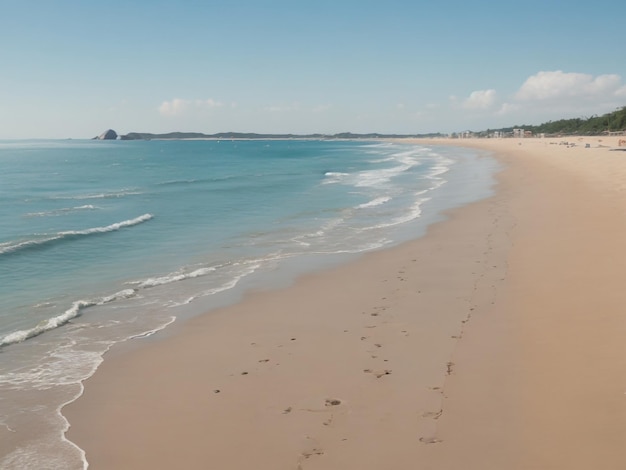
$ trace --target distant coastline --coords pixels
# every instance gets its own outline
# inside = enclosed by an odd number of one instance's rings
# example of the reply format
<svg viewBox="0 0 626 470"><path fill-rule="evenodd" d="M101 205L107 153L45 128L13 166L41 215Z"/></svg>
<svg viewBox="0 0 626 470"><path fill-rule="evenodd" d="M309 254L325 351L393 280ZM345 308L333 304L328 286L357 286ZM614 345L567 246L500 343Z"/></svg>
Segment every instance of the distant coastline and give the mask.
<svg viewBox="0 0 626 470"><path fill-rule="evenodd" d="M333 134L308 134L304 135L292 134L267 134L251 133L229 132L210 134L191 132L174 132L158 134L148 133L130 132L130 133L118 136L120 140L203 140L230 139L251 140L272 139L314 139L318 140L335 139L376 139L399 138L429 138L444 137L445 135L440 133L422 134L383 134L379 133L357 134L348 132Z"/></svg>

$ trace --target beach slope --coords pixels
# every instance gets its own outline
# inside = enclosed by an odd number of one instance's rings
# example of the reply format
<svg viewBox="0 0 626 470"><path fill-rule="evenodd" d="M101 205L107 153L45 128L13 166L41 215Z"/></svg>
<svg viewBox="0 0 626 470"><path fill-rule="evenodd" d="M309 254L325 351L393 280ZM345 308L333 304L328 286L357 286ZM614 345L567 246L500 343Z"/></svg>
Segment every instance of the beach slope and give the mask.
<svg viewBox="0 0 626 470"><path fill-rule="evenodd" d="M184 464L185 468L268 469L553 469L626 468L626 313L626 292L621 286L626 263L622 247L626 234L626 156L591 141L591 147L562 145L542 139L461 142L491 151L504 163L495 196L450 212L446 221L431 226L426 236L397 247L371 253L349 264L303 277L289 288L249 294L242 302L177 325L166 337L138 340L109 354L96 374L86 382L84 396L63 410L72 425L67 437L85 450L92 469L165 469Z"/></svg>

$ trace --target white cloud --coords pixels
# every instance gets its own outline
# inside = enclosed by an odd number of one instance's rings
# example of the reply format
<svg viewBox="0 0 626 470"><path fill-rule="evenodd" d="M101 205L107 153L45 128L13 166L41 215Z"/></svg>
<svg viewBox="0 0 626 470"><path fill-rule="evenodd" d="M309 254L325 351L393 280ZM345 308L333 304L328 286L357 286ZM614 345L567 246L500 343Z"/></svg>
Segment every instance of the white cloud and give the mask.
<svg viewBox="0 0 626 470"><path fill-rule="evenodd" d="M496 91L492 89L486 90L480 90L472 92L468 98L463 101L463 107L467 109L481 109L485 110L491 108L495 104L496 100Z"/></svg>
<svg viewBox="0 0 626 470"><path fill-rule="evenodd" d="M173 116L178 115L182 113L189 108L190 101L176 98L170 101L165 101L160 105L158 109L160 114L166 116Z"/></svg>
<svg viewBox="0 0 626 470"><path fill-rule="evenodd" d="M505 102L505 104L504 102L496 113L498 115L504 115L513 113L520 110L520 106L517 104Z"/></svg>
<svg viewBox="0 0 626 470"><path fill-rule="evenodd" d="M621 86L621 76L614 74L610 74L595 76L582 73L568 73L560 71L541 71L527 79L516 94L515 98L520 101L535 101L556 100L572 98L585 98L604 99L620 95L625 87Z"/></svg>
<svg viewBox="0 0 626 470"><path fill-rule="evenodd" d="M459 128L476 128L500 127L518 124L539 124L550 120L598 115L613 111L617 107L623 106L626 95L626 84L619 74L605 74L593 75L582 73L568 73L561 71L543 71L523 78L521 86L506 93L501 90L489 89L476 90L468 95L449 95L447 105L442 103L442 113L428 106L424 108L425 117L431 122L446 121Z"/></svg>
<svg viewBox="0 0 626 470"><path fill-rule="evenodd" d="M158 108L160 114L164 116L175 116L187 113L193 110L204 110L222 107L224 104L213 99L195 100L189 100L176 98L169 101L164 101Z"/></svg>

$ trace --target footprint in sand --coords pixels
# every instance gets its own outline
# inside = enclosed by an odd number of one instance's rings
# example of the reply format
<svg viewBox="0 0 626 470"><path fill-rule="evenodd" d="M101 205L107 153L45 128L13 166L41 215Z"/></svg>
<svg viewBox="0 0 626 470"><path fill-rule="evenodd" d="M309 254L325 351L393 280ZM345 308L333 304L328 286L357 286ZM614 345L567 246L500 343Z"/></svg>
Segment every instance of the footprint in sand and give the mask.
<svg viewBox="0 0 626 470"><path fill-rule="evenodd" d="M303 463L312 457L324 455L325 452L315 438L306 435L307 444L304 445L304 448L301 452L299 457L297 461L297 470L303 470Z"/></svg>
<svg viewBox="0 0 626 470"><path fill-rule="evenodd" d="M434 437L422 437L418 440L421 442L425 444L435 444L440 443L443 441L441 439Z"/></svg>
<svg viewBox="0 0 626 470"><path fill-rule="evenodd" d="M303 470L302 463L314 456L319 456L324 455L324 450L319 448L314 448L310 450L302 452L299 459L298 460L297 470Z"/></svg>
<svg viewBox="0 0 626 470"><path fill-rule="evenodd" d="M387 375L391 375L392 371L387 369L380 371L375 371L371 369L364 369L363 372L366 373L370 373L375 375L377 379L385 376Z"/></svg>
<svg viewBox="0 0 626 470"><path fill-rule="evenodd" d="M437 419L442 415L443 411L441 408L439 411L432 411L423 413L422 416L424 418Z"/></svg>

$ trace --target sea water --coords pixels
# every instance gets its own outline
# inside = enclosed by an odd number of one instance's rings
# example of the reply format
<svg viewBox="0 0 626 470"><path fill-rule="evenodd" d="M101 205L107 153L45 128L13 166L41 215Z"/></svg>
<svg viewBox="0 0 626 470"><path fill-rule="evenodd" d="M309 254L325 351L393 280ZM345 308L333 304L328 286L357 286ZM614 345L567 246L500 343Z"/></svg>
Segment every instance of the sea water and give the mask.
<svg viewBox="0 0 626 470"><path fill-rule="evenodd" d="M86 468L84 452L63 437L68 425L61 408L82 394L82 381L94 373L110 346L128 340L140 341L176 320L235 300L247 289L290 282L296 275L422 235L427 225L440 219L443 210L489 196L497 163L473 150L395 142L286 140L230 141L0 141L0 469Z"/></svg>

